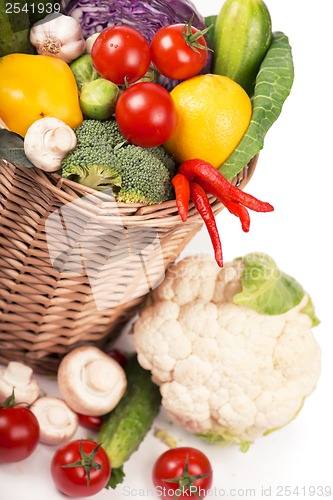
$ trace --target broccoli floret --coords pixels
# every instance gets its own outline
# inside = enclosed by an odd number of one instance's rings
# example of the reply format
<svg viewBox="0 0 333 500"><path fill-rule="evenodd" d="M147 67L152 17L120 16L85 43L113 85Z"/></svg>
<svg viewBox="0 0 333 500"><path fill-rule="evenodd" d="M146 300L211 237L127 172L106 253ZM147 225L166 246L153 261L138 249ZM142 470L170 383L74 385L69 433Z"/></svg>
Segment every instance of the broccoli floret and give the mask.
<svg viewBox="0 0 333 500"><path fill-rule="evenodd" d="M115 150L114 153L118 161L118 167L122 180L121 187L116 196L118 201L126 203L136 203L155 204L171 199L172 189L170 171L163 160L164 156L163 153L158 154L159 150L139 147L132 145L127 145Z"/></svg>
<svg viewBox="0 0 333 500"><path fill-rule="evenodd" d="M119 130L115 120L109 120L103 121L91 119L85 119L80 126L76 128L75 133L77 137L78 146L88 146L96 148L97 145L106 144L113 148L118 144L124 142L125 140Z"/></svg>
<svg viewBox="0 0 333 500"><path fill-rule="evenodd" d="M174 160L166 150L162 147L158 146L158 147L149 148L149 151L164 164L169 171L170 177L172 178L176 173L176 165Z"/></svg>
<svg viewBox="0 0 333 500"><path fill-rule="evenodd" d="M145 148L128 144L120 132L115 120L103 121L89 119L84 121L75 131L78 141L76 148L68 154L62 163L62 175L80 183L98 190L112 189L117 201L127 203L157 204L172 198L173 192L171 180L176 170L175 162L163 147Z"/></svg>
<svg viewBox="0 0 333 500"><path fill-rule="evenodd" d="M74 150L70 152L62 162L62 176L67 177L79 183L98 190L114 189L116 186L121 186L121 177L118 169L114 167L115 160L109 145L103 145L103 148L95 149L85 146L78 147Z"/></svg>

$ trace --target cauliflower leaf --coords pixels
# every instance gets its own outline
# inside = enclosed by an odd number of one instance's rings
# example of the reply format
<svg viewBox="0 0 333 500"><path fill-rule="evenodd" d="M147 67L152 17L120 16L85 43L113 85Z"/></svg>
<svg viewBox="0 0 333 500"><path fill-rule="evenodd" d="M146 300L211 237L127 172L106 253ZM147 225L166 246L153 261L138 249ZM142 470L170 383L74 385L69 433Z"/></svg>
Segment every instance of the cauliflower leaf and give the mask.
<svg viewBox="0 0 333 500"><path fill-rule="evenodd" d="M225 432L220 433L215 431L214 433L204 434L195 434L209 443L222 447L225 447L231 444L239 445L240 452L246 453L249 449L253 442L248 440L242 440Z"/></svg>
<svg viewBox="0 0 333 500"><path fill-rule="evenodd" d="M228 159L219 169L224 176L231 179L238 174L263 147L266 134L274 123L278 118L282 110L285 101L289 95L293 84L294 76L294 69L292 53L288 38L283 32L274 32L271 45L262 63L257 76L253 99L253 112L250 124L245 134L240 142Z"/></svg>
<svg viewBox="0 0 333 500"><path fill-rule="evenodd" d="M303 287L292 277L280 270L273 259L269 256L263 253L250 253L244 257L237 259L243 263L243 270L241 278L242 291L234 295L233 300L235 304L245 306L265 315L277 315L282 314L297 306L302 300L305 294ZM307 303L302 312L310 317L313 326L317 325L319 321L315 314L313 303L310 298Z"/></svg>

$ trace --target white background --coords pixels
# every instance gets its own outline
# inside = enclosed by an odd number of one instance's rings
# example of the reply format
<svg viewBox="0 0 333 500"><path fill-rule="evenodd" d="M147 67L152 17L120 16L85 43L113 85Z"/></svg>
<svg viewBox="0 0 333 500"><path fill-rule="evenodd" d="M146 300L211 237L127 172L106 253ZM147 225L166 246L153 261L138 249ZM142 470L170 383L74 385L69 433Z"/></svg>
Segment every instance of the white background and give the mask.
<svg viewBox="0 0 333 500"><path fill-rule="evenodd" d="M293 49L295 68L295 83L291 94L278 121L270 131L255 174L246 190L274 205L275 211L270 214L253 214L250 234L243 233L237 220L225 211L218 216L218 224L223 244L225 262L252 251L262 251L270 254L284 271L294 276L311 295L321 322L314 332L322 350L322 373L317 389L307 400L299 416L289 426L258 441L245 455L234 446L224 449L210 446L169 424L162 413L155 422L157 426L169 429L180 445L192 445L198 447L208 455L214 467L213 498L279 498L277 487L299 487L299 498L320 498L319 494L312 496L307 487L331 486L333 492L333 462L331 456L333 445L333 413L332 406L333 356L332 309L332 241L332 206L332 118L333 114L332 93L332 49L331 28L333 9L332 0L267 0L273 23L273 29L283 31L288 35ZM55 490L50 476L49 465L54 449L40 444L37 452L23 463L0 466L0 500L59 500L65 498ZM152 498L151 468L158 455L166 449L151 433L125 466L126 481L115 490L101 491L94 499ZM211 252L209 239L204 229L188 247L185 253ZM203 15L215 14L219 11L222 1L194 0ZM41 386L51 394L56 392L54 384L40 377ZM85 431L79 430L77 437L85 437ZM264 486L266 495L261 491Z"/></svg>

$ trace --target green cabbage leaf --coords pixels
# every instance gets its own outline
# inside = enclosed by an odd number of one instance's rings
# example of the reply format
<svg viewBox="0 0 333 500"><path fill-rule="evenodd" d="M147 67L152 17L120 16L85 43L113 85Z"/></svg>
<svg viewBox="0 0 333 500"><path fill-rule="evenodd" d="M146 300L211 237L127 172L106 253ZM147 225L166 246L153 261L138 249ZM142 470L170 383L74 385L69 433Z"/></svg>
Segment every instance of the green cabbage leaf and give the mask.
<svg viewBox="0 0 333 500"><path fill-rule="evenodd" d="M28 159L25 154L24 149L24 140L20 135L5 129L0 129L0 159L6 160L12 163L22 165L25 167L30 168L35 167Z"/></svg>
<svg viewBox="0 0 333 500"><path fill-rule="evenodd" d="M236 176L263 147L266 134L280 114L285 101L289 95L292 87L294 76L294 68L291 48L287 36L281 32L273 32L272 42L260 67L257 77L252 101L253 111L251 120L248 129L239 144L230 156L219 169L226 178L231 179Z"/></svg>
<svg viewBox="0 0 333 500"><path fill-rule="evenodd" d="M301 285L292 277L280 270L273 259L269 256L263 253L252 253L236 260L241 260L244 266L241 277L242 291L234 295L233 300L235 304L245 306L253 309L259 313L266 315L276 315L285 313L299 304L306 293ZM308 315L312 321L312 327L320 323L316 315L310 296L307 303L302 310L303 313Z"/></svg>

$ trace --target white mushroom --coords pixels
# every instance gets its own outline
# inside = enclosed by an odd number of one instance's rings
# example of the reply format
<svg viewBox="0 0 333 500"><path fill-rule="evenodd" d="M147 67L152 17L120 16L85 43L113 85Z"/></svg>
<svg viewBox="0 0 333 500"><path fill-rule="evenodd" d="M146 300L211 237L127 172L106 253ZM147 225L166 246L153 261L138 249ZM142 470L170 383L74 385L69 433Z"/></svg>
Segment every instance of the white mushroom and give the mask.
<svg viewBox="0 0 333 500"><path fill-rule="evenodd" d="M77 139L73 129L57 118L49 117L45 117L34 122L27 131L24 141L24 150L27 157L36 167L48 172L53 172L59 170L62 161L69 151L73 150L77 143Z"/></svg>
<svg viewBox="0 0 333 500"><path fill-rule="evenodd" d="M59 445L71 439L75 433L78 427L78 417L76 413L71 410L63 400L55 397L41 397L35 401L35 402L30 408L35 415L39 423L40 429L40 442L50 445Z"/></svg>
<svg viewBox="0 0 333 500"><path fill-rule="evenodd" d="M5 401L12 394L14 389L14 394L16 403L24 403L31 404L38 398L40 391L39 385L36 379L32 378L33 369L19 362L9 362L6 368L0 370L0 403Z"/></svg>
<svg viewBox="0 0 333 500"><path fill-rule="evenodd" d="M88 346L84 346L73 350L63 358L58 369L58 385L61 393L68 406L78 413L87 415L96 416L104 415L113 409L117 405L124 393L126 388L127 382L125 373L123 369L116 361L96 347Z"/></svg>

